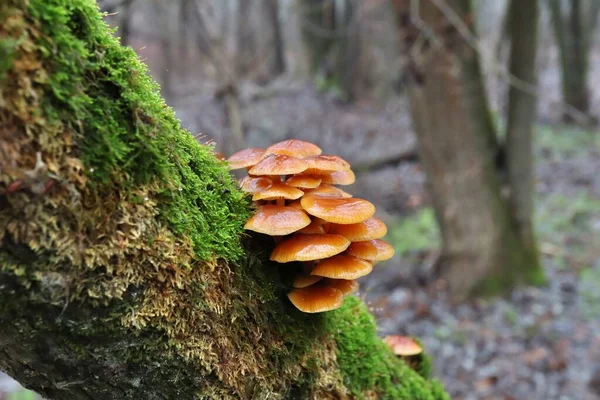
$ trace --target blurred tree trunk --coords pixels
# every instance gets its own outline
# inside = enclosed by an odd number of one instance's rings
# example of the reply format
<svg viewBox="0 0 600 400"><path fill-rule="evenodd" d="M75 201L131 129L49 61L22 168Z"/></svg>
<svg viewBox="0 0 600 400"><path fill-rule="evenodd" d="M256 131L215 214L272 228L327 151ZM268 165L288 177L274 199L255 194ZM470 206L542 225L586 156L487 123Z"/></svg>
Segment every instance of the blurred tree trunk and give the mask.
<svg viewBox="0 0 600 400"><path fill-rule="evenodd" d="M340 12L345 33L344 37L338 39L339 43L339 54L336 58L336 74L339 78L340 84L349 101L355 100L359 89L360 68L361 48L360 24L356 17L360 7L360 2L348 1L343 2L344 8Z"/></svg>
<svg viewBox="0 0 600 400"><path fill-rule="evenodd" d="M537 97L534 93L528 92L519 87L511 85L509 89L506 140L506 162L508 181L510 192L511 209L518 225L521 240L526 248L531 250L535 255L536 242L532 222L534 195L533 153L533 124L535 122ZM511 0L508 11L511 45L509 71L511 75L533 88L537 85L536 69L538 34L539 6L537 1L529 1Z"/></svg>
<svg viewBox="0 0 600 400"><path fill-rule="evenodd" d="M123 0L123 10L121 11L119 28L121 40L122 45L128 45L130 44L132 11L133 0Z"/></svg>
<svg viewBox="0 0 600 400"><path fill-rule="evenodd" d="M411 14L411 0L391 0L396 9L401 39L408 57L408 87L413 121L418 139L420 158L427 174L429 191L443 238L443 248L436 269L446 279L457 300L469 295L499 293L520 282L539 282L542 276L535 245L523 240L519 226L503 188L503 179L497 168L495 160L501 151L489 107L478 54L472 45L448 19L448 15L456 17L462 28L475 29L470 0L453 0L444 2L448 9L437 8L438 0L424 0L419 3L418 16ZM523 29L532 28L528 24Z"/></svg>
<svg viewBox="0 0 600 400"><path fill-rule="evenodd" d="M340 89L347 100L353 100L356 96L358 79L360 72L360 31L359 22L356 17L360 3L352 0L298 0L298 4L302 11L302 36L310 58L311 72L323 81L326 86L332 85Z"/></svg>
<svg viewBox="0 0 600 400"><path fill-rule="evenodd" d="M563 7L564 3L560 0L548 0L556 41L559 48L563 98L566 103L584 114L589 114L590 103L588 75L588 61L592 35L596 22L599 8L597 0L590 1L589 3L584 0L568 0L568 7ZM572 116L566 112L563 117L565 122L572 122Z"/></svg>
<svg viewBox="0 0 600 400"><path fill-rule="evenodd" d="M255 3L255 0L240 0L238 3L238 13L237 48L236 58L238 75L242 76L249 73L258 60L257 59L257 47L255 29L258 29L252 23L252 9Z"/></svg>
<svg viewBox="0 0 600 400"><path fill-rule="evenodd" d="M237 80L234 63L227 57L224 47L224 39L215 37L210 34L207 19L202 15L202 0L183 0L182 6L185 10L184 14L188 15L190 26L195 35L195 42L200 53L208 59L214 68L219 87L214 96L221 101L223 109L223 115L229 130L229 140L226 140L222 149L225 153L230 154L245 147L245 141L241 105L238 94L237 85Z"/></svg>
<svg viewBox="0 0 600 400"><path fill-rule="evenodd" d="M283 36L279 16L279 0L264 0L265 12L272 30L272 39L269 45L273 51L273 55L270 57L271 61L269 69L272 75L279 75L285 72L285 60Z"/></svg>

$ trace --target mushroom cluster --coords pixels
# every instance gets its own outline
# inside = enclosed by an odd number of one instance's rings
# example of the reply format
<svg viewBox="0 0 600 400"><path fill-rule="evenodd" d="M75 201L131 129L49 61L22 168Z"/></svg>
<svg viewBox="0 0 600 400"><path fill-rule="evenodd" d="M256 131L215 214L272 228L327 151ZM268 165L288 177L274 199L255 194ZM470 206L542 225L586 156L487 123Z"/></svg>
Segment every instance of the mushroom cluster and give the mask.
<svg viewBox="0 0 600 400"><path fill-rule="evenodd" d="M256 213L248 220L245 229L273 236L276 244L270 256L271 260L279 263L302 262L302 271L294 280L288 298L299 310L309 313L328 311L341 307L344 297L358 290L357 279L370 273L375 263L392 257L394 253L392 246L381 239L387 232L387 226L375 216L375 206L366 200L356 198L334 185L350 185L356 180L348 162L335 155L323 155L319 146L300 140L292 139L277 143L265 149L251 148L240 151L227 158L231 170L247 168L248 175L239 182L242 190L252 194L252 198L258 205Z"/></svg>

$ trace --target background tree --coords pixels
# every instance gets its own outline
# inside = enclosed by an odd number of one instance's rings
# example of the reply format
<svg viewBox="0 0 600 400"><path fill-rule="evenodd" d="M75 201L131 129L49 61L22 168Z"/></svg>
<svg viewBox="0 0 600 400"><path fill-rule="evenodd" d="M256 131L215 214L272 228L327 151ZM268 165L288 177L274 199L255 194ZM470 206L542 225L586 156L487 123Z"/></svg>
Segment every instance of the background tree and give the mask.
<svg viewBox="0 0 600 400"><path fill-rule="evenodd" d="M457 297L478 293L500 292L520 282L540 283L543 279L531 226L532 209L531 125L536 99L529 94L513 88L510 93L506 144L500 143L490 111L477 48L471 0L426 0L415 3L408 0L394 0L401 39L408 61L408 86L413 124L417 133L420 159L427 174L429 190L443 238L443 249L436 268L446 280ZM511 72L525 83L534 84L535 53L537 30L537 2L511 2L512 31ZM500 171L495 160L506 151L506 171Z"/></svg>
<svg viewBox="0 0 600 400"><path fill-rule="evenodd" d="M589 115L590 109L590 99L588 75L590 47L600 11L600 2L593 0L570 0L566 1L556 0L548 0L555 37L559 49L563 101L585 115ZM565 113L563 119L567 122L573 122L571 113Z"/></svg>
<svg viewBox="0 0 600 400"><path fill-rule="evenodd" d="M298 5L302 12L302 33L310 59L311 72L320 79L333 84L340 88L348 101L356 98L357 82L360 66L360 49L361 43L359 22L357 17L359 12L360 3L353 0L298 0Z"/></svg>
<svg viewBox="0 0 600 400"><path fill-rule="evenodd" d="M430 379L427 358L418 358L412 369L377 338L373 319L357 297L350 298L341 310L321 315L302 314L287 302L281 269L267 264L264 249L270 245L255 239L242 246L239 236L252 209L223 163L214 158L212 147L199 144L178 122L131 48L121 47L102 20L92 0L11 0L0 3L0 42L4 57L0 73L0 224L0 368L49 399L185 399L293 398L312 399L365 397L433 400L447 398L440 385Z"/></svg>

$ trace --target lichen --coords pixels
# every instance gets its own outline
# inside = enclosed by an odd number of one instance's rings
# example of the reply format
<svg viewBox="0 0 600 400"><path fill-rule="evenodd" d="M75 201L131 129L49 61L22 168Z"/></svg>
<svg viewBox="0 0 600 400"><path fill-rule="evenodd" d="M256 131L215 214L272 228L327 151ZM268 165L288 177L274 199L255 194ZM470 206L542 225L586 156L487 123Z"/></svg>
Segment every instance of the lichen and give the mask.
<svg viewBox="0 0 600 400"><path fill-rule="evenodd" d="M19 332L19 342L15 346L30 358L38 357L78 383L52 387L35 379L44 374L16 373L18 379L52 398L74 398L67 395L91 390L98 383L88 376L102 375L116 385L127 379L125 394L135 397L166 379L171 370L182 371L171 382L182 386L164 389L183 398L190 393L203 398L343 398L351 393L358 397L370 391L384 398L444 398L440 389L391 356L376 336L370 315L352 299L341 312L328 316L303 315L284 299L290 277L266 260L269 243L243 236L243 226L252 209L223 164L213 156L212 147L200 144L181 125L159 95L158 88L132 50L119 45L92 0L10 0L0 3L0 56L0 67L0 121L0 317L5 332ZM36 341L53 342L47 355L44 346L31 345ZM5 359L0 359L0 367L14 369ZM160 370L143 367L160 363ZM357 356L369 348L367 358Z"/></svg>

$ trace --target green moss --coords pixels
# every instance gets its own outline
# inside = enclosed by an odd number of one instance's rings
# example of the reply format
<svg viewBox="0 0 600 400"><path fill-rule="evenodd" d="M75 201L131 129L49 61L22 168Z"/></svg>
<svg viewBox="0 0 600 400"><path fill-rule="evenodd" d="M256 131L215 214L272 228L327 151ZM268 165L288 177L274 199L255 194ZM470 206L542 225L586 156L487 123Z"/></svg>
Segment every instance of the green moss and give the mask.
<svg viewBox="0 0 600 400"><path fill-rule="evenodd" d="M44 43L43 62L48 73L48 86L50 90L44 98L43 107L46 113L75 128L81 137L81 158L87 170L87 176L106 190L112 190L111 186L123 189L160 180L161 187L153 195L160 207L160 215L176 233L185 234L192 239L196 253L203 260L215 255L229 259L236 259L243 254L235 239L240 233L241 221L248 218L248 209L224 165L216 160L210 147L199 145L189 133L182 130L173 112L160 96L158 85L149 77L145 65L140 62L131 48L121 47L98 15L97 7L93 2L37 1L30 2L29 13L40 21L45 37L52 38L52 42Z"/></svg>
<svg viewBox="0 0 600 400"><path fill-rule="evenodd" d="M365 393L372 392L377 399L401 399L422 400L444 399L448 398L439 383L427 380L397 358L377 336L374 318L370 315L361 301L356 298L352 297L347 299L343 307L328 315L328 329L335 339L337 347L337 361L344 378L344 383L353 394L359 398L365 398ZM430 368L426 364L424 373Z"/></svg>
<svg viewBox="0 0 600 400"><path fill-rule="evenodd" d="M348 312L358 304L352 299L343 311L329 315L302 314L285 299L290 277L265 260L273 241L255 237L243 244L243 226L252 208L222 162L215 159L212 148L198 143L180 126L172 110L163 103L157 87L131 49L121 47L103 21L93 0L11 0L0 3L0 44L13 56L3 60L0 69L8 77L0 87L0 116L3 131L12 132L9 142L1 137L0 160L12 160L0 168L0 280L11 289L0 291L0 323L26 337L18 349L32 359L40 356L52 377L80 376L85 390L93 390L103 379L89 380L96 375L123 387L129 397L144 398L173 371L184 371L177 378L183 388L167 392L189 398L191 393L208 398L329 398L375 391L385 398L438 398L439 385L427 381L393 357L376 337L373 322L363 309L356 322ZM53 398L73 398L74 388L50 388L24 371L15 375ZM365 368L351 354L354 345L372 350ZM56 351L49 355L31 343L49 340ZM145 385L131 383L139 373L145 377ZM162 369L143 372L147 365L162 364ZM357 371L374 374L354 381ZM128 373L115 372L115 366L127 365Z"/></svg>

